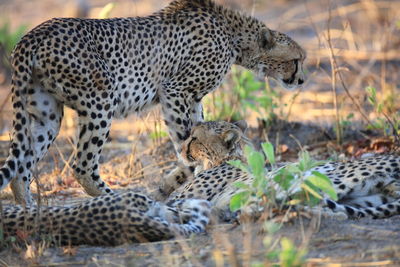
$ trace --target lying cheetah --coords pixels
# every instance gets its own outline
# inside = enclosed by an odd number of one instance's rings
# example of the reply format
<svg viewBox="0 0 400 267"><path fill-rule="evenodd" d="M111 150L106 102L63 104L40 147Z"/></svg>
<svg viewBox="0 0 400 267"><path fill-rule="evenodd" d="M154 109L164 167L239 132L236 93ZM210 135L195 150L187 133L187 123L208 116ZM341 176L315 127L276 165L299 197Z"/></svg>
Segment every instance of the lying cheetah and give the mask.
<svg viewBox="0 0 400 267"><path fill-rule="evenodd" d="M209 200L214 208L225 217L230 198L240 190L231 185L238 180L250 184L252 180L247 173L227 163L228 160L240 159L244 161L242 153L241 144L249 142L244 133L247 124L241 122L236 124L221 121L217 122L204 122L194 126L188 139L183 143L181 157L190 165L202 165L204 170L196 175L193 179L183 186L179 187L169 198L169 200L194 198L200 198ZM327 198L323 199L325 204L332 211L352 217L364 217L369 215L375 218L380 218L400 214L400 158L393 155L385 155L345 162L326 163L309 171L317 171L328 176L331 180L338 196L337 202ZM169 183L173 185L177 184L171 177Z"/></svg>
<svg viewBox="0 0 400 267"><path fill-rule="evenodd" d="M12 236L17 237L19 232L39 237L49 237L55 245L94 245L113 246L128 242L144 242L164 240L179 236L186 236L204 231L209 221L209 215L210 207L207 201L194 199L177 201L168 206L154 201L142 194L130 192L120 194L114 193L97 197L74 206L58 207L49 207L43 206L38 209L37 207L7 206L0 214L0 232L4 233L6 239Z"/></svg>
<svg viewBox="0 0 400 267"><path fill-rule="evenodd" d="M201 99L207 94L217 88L232 65L237 64L254 71L261 77L270 76L286 87L293 88L304 83L303 64L306 54L300 46L285 34L268 29L262 22L254 18L220 6L209 0L175 0L162 10L147 17L104 19L81 19L59 18L46 21L24 36L14 49L11 64L13 70L12 85L12 101L14 112L12 138L8 159L0 169L0 190L10 183L17 203L31 204L30 185L32 178L31 170L44 155L58 134L63 114L63 107L67 106L77 111L79 118L79 136L76 155L73 166L75 177L89 195L95 196L112 192L99 176L99 157L109 134L112 119L126 116L131 113L139 113L160 102L165 121L177 152L189 134L192 126L203 119Z"/></svg>

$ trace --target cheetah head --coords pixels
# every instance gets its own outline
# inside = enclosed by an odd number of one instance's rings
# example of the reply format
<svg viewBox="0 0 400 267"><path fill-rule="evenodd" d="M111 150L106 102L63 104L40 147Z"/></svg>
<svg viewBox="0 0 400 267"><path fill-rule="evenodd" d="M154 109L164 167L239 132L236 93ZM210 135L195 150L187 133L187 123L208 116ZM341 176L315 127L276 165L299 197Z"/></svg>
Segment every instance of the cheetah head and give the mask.
<svg viewBox="0 0 400 267"><path fill-rule="evenodd" d="M210 122L203 122L198 124L192 128L189 138L185 140L182 146L181 158L187 166L202 166L204 170L219 165L228 159L232 159L234 157L241 157L242 152L241 147L241 142L249 143L250 142L245 135L247 124L243 121L232 123L221 121L214 121Z"/></svg>
<svg viewBox="0 0 400 267"><path fill-rule="evenodd" d="M291 89L295 88L303 84L305 80L305 76L303 72L303 63L306 57L306 52L294 41L288 36L282 33L264 27L259 30L256 38L251 41L242 48L241 65L254 71L259 78L271 77L278 81L284 88Z"/></svg>

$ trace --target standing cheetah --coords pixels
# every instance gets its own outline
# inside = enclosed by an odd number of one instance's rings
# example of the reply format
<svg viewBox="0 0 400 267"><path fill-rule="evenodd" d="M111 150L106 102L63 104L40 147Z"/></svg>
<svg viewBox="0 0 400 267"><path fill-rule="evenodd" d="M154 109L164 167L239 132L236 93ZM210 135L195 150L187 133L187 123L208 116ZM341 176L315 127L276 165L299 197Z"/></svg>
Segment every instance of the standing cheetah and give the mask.
<svg viewBox="0 0 400 267"><path fill-rule="evenodd" d="M77 180L89 195L95 196L112 191L99 176L99 158L102 148L108 137L112 119L126 116L131 113L139 113L148 108L160 103L169 134L178 153L182 142L188 137L192 126L203 119L201 101L204 96L217 88L232 65L237 64L254 71L259 77L270 76L289 89L304 83L303 64L306 55L303 49L285 34L268 29L261 21L215 4L210 0L175 0L162 10L147 17L104 19L52 19L38 26L24 36L14 49L11 63L13 71L12 84L12 102L14 113L11 145L8 158L0 171L0 190L10 183L17 203L31 204L32 200L30 189L32 175L31 170L44 155L58 134L63 114L64 105L76 110L79 117L79 136L73 168Z"/></svg>

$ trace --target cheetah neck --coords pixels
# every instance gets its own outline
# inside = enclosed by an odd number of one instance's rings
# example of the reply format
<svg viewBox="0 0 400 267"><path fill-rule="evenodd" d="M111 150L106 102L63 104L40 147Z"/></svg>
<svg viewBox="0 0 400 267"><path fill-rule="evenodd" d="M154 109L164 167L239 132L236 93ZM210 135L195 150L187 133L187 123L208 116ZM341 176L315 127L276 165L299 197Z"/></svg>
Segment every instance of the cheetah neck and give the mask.
<svg viewBox="0 0 400 267"><path fill-rule="evenodd" d="M253 58L256 54L254 50L259 48L259 42L262 30L266 28L265 24L257 19L240 13L235 11L227 10L225 15L228 26L232 35L232 45L236 55L235 64L240 65L246 68L251 70L257 68L253 63L258 61Z"/></svg>
<svg viewBox="0 0 400 267"><path fill-rule="evenodd" d="M229 35L230 35L232 52L234 59L234 64L237 64L249 69L255 69L254 62L257 62L252 57L254 54L254 48L259 46L258 44L260 37L261 30L266 28L264 23L253 17L217 4L210 0L174 0L170 5L158 12L158 16L169 16L187 12L199 12L199 10L210 15L216 20L218 20L220 29Z"/></svg>

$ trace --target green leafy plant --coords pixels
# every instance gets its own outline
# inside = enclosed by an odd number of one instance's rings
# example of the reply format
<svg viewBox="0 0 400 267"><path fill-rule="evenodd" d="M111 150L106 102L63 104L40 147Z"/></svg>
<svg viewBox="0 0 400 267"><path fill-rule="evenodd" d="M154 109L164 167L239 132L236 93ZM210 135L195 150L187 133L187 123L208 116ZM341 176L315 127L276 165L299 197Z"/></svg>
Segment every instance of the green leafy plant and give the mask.
<svg viewBox="0 0 400 267"><path fill-rule="evenodd" d="M162 125L160 121L155 121L153 127L154 125L153 131L149 133L151 134L149 135L152 141L157 145L161 144L161 140L169 135L168 134L168 133L164 131Z"/></svg>
<svg viewBox="0 0 400 267"><path fill-rule="evenodd" d="M6 81L11 78L11 72L10 57L13 49L25 33L27 29L27 25L22 25L18 27L14 30L11 29L10 23L7 21L0 26L0 68L4 69Z"/></svg>
<svg viewBox="0 0 400 267"><path fill-rule="evenodd" d="M236 160L229 163L247 173L253 177L251 184L240 182L233 184L240 189L231 199L230 206L231 211L236 211L252 203L255 197L264 202L259 202L268 207L276 207L281 208L288 205L302 205L313 206L319 203L323 197L322 192L334 200L337 200L337 195L329 178L322 174L311 169L324 162L313 160L307 152L300 153L298 162L289 164L283 167L278 167L276 161L273 144L267 142L261 144L262 152L257 151L253 148L249 146L244 147L244 154L246 162ZM254 263L253 266L278 266L293 267L302 266L305 262L305 257L307 253L307 249L301 246L297 247L289 238L276 238L275 233L279 230L280 226L271 220L264 221L264 229L266 233L263 242L266 250L264 263ZM264 166L267 161L270 165L272 169L268 172Z"/></svg>
<svg viewBox="0 0 400 267"><path fill-rule="evenodd" d="M336 136L341 135L348 129L350 129L352 125L352 119L354 118L354 114L352 113L350 113L345 117L340 116L339 124L335 124L334 127L334 131L336 135Z"/></svg>
<svg viewBox="0 0 400 267"><path fill-rule="evenodd" d="M367 127L370 129L377 129L382 131L385 136L394 135L399 142L399 138L400 128L400 112L396 111L396 109L392 107L392 100L393 96L391 95L385 99L380 101L377 96L376 88L370 86L365 89L368 97L368 101L372 106L377 115L376 119Z"/></svg>
<svg viewBox="0 0 400 267"><path fill-rule="evenodd" d="M232 68L232 79L234 84L233 89L234 93L238 95L240 104L241 113L243 119L249 110L255 111L261 118L269 119L275 116L273 111L277 106L274 100L277 94L269 88L265 82L258 81L254 76L252 72L245 70L240 71L238 68Z"/></svg>
<svg viewBox="0 0 400 267"><path fill-rule="evenodd" d="M18 27L13 31L11 29L9 22L4 22L0 27L0 44L5 51L8 56L11 54L12 50L25 33L27 29L27 25L22 25Z"/></svg>
<svg viewBox="0 0 400 267"><path fill-rule="evenodd" d="M322 198L321 191L334 200L337 200L337 196L330 179L321 173L310 170L323 162L313 160L307 152L301 152L299 158L298 162L289 164L283 167L277 168L273 147L271 143L264 143L261 145L264 153L259 152L249 146L245 146L244 153L247 163L237 160L228 162L232 165L246 172L253 177L252 183L248 184L241 182L233 184L241 190L231 198L230 207L232 211L236 211L247 205L255 196L258 200L262 198L268 200L267 204L273 207L287 205L300 205L298 204L313 206L319 203ZM267 172L264 166L267 158L273 170ZM278 199L281 205L277 202Z"/></svg>
<svg viewBox="0 0 400 267"><path fill-rule="evenodd" d="M281 250L279 254L279 266L284 267L290 267L301 266L304 264L307 251L305 249L301 249L297 248L295 244L289 239L285 238L281 238Z"/></svg>
<svg viewBox="0 0 400 267"><path fill-rule="evenodd" d="M206 97L205 104L208 110L212 110L212 112L206 112L206 120L238 120L245 119L249 112L250 111L254 111L260 117L264 119L271 119L276 117L274 110L277 106L276 102L277 94L264 82L257 80L251 72L247 70L243 70L236 67L233 67L230 75L227 81L223 85L223 90L219 90L215 92L210 96Z"/></svg>
<svg viewBox="0 0 400 267"><path fill-rule="evenodd" d="M265 255L265 261L262 263L253 263L252 266L254 267L269 266L279 266L292 267L303 266L305 262L307 252L306 248L301 247L297 247L291 240L285 237L280 238L276 238L275 233L280 229L280 225L271 221L267 221L264 225L264 231L267 233L263 240L263 245L266 250Z"/></svg>
<svg viewBox="0 0 400 267"><path fill-rule="evenodd" d="M242 190L233 196L230 202L230 208L232 211L236 211L247 205L251 197L256 196L254 197L260 198L264 195L270 196L272 192L268 192L271 187L267 186L268 180L265 178L266 172L264 167L265 163L265 159L263 154L255 150L249 146L244 147L244 153L248 163L247 165L239 160L235 160L228 162L232 165L253 176L253 181L251 185L246 184L242 182L237 182L233 185Z"/></svg>

